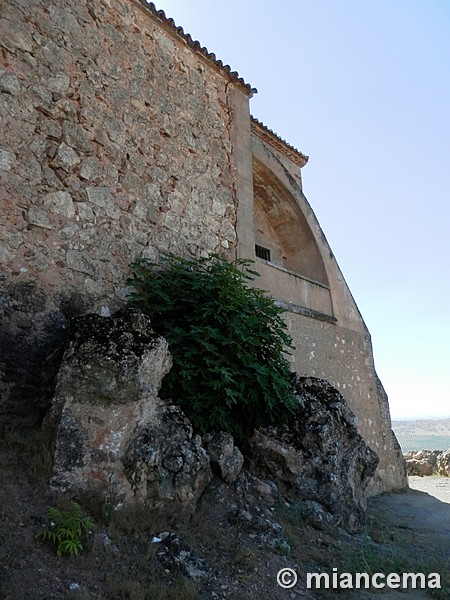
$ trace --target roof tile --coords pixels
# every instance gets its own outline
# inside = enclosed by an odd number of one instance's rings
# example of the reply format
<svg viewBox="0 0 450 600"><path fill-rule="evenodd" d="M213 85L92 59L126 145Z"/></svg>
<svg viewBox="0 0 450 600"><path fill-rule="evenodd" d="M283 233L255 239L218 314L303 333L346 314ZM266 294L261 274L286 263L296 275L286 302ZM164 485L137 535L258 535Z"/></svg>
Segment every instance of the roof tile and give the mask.
<svg viewBox="0 0 450 600"><path fill-rule="evenodd" d="M296 164L301 167L304 167L310 158L298 150L275 133L264 124L256 118L252 116L251 118L252 122L252 131L259 137L272 145Z"/></svg>
<svg viewBox="0 0 450 600"><path fill-rule="evenodd" d="M246 94L250 97L257 92L256 88L252 88L252 86L244 81L236 71L232 71L230 65L224 65L222 61L217 59L214 53L210 53L206 47L202 47L199 41L193 39L191 35L185 32L181 26L176 26L175 22L172 18L168 18L163 10L158 10L153 2L148 3L146 0L136 0L157 19L175 34L184 41L194 50L199 53L212 63L228 76L230 80L237 84L245 90Z"/></svg>

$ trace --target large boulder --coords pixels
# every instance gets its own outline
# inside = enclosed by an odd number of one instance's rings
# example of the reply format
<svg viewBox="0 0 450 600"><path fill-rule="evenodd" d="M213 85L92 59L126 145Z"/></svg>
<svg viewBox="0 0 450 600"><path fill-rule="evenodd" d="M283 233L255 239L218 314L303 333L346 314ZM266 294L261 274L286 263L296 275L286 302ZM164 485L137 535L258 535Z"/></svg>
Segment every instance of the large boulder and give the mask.
<svg viewBox="0 0 450 600"><path fill-rule="evenodd" d="M251 457L254 472L277 482L284 491L305 500L316 501L335 517L336 521L350 532L356 532L362 529L366 504L365 490L377 467L378 457L366 444L357 431L356 418L339 392L325 381L313 377L304 378L294 375L293 383L299 404L299 410L286 425L258 430L250 441Z"/></svg>
<svg viewBox="0 0 450 600"><path fill-rule="evenodd" d="M123 461L126 476L135 498L144 501L147 506L172 512L178 515L192 513L199 498L212 478L212 472L210 468L210 461L199 435L193 436L192 426L179 407L157 400L157 408L150 422L136 430L128 445Z"/></svg>
<svg viewBox="0 0 450 600"><path fill-rule="evenodd" d="M166 340L153 332L149 319L136 309L126 308L107 318L92 314L75 318L71 324L70 339L58 376L55 396L44 426L53 429L55 442L52 489L79 494L94 493L104 498L113 499L116 506L138 502L151 507L189 513L194 510L196 501L212 477L208 457L198 436L194 438L191 425L179 408L157 397L163 377L170 371L172 361Z"/></svg>
<svg viewBox="0 0 450 600"><path fill-rule="evenodd" d="M407 476L432 476L437 470L437 462L441 452L437 450L421 450L414 452L409 452L403 455L406 462Z"/></svg>

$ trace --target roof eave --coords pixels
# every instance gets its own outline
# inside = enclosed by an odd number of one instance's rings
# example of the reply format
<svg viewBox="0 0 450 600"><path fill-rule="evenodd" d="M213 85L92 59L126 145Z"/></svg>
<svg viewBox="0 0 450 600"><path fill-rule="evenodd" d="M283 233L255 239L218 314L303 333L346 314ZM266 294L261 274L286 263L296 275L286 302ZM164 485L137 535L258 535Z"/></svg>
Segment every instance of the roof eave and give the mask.
<svg viewBox="0 0 450 600"><path fill-rule="evenodd" d="M230 81L238 87L250 98L257 93L257 89L253 87L242 78L237 71L232 71L230 65L224 65L222 61L216 58L215 54L208 51L206 47L201 46L200 42L193 39L189 33L185 33L181 26L177 26L172 18L168 18L163 10L158 10L153 2L148 3L144 0L134 0L136 3L161 24L173 35L184 42L194 51L199 54L211 64Z"/></svg>
<svg viewBox="0 0 450 600"><path fill-rule="evenodd" d="M268 143L288 158L295 164L302 168L308 163L309 157L302 153L275 133L259 120L252 116L251 119L251 126L252 132L264 141Z"/></svg>

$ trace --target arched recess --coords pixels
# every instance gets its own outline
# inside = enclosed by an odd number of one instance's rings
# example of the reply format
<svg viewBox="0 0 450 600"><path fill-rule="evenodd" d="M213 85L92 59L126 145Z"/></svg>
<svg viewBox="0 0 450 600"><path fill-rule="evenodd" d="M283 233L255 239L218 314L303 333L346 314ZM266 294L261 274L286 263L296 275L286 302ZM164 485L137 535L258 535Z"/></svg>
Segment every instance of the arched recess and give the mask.
<svg viewBox="0 0 450 600"><path fill-rule="evenodd" d="M328 286L328 278L319 248L307 221L295 199L278 177L260 160L253 158L254 218L255 241L257 245L270 250L270 262L275 266L280 267L298 275Z"/></svg>

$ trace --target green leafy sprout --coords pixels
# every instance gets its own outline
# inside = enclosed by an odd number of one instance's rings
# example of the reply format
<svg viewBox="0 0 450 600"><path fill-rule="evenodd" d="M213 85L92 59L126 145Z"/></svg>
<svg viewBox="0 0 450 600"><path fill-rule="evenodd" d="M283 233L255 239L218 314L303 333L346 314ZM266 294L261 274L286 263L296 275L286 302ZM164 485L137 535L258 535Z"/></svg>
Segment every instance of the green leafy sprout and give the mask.
<svg viewBox="0 0 450 600"><path fill-rule="evenodd" d="M134 275L127 283L134 288L129 299L131 304L139 308L150 317L153 329L167 339L173 359L173 368L164 380L162 394L180 404L198 432L221 430L231 433L239 442L248 439L255 428L284 423L295 411L297 403L290 384L290 367L285 353L294 347L282 315L283 311L264 291L248 285L258 274L250 269L252 261L240 259L230 263L220 256L213 254L205 258L189 259L169 254L156 263L143 258L132 264Z"/></svg>
<svg viewBox="0 0 450 600"><path fill-rule="evenodd" d="M48 508L47 512L46 525L38 531L37 538L47 541L57 546L56 552L59 557L63 555L78 555L83 548L82 539L94 525L93 520L85 514L77 503L71 501L70 508L66 511L62 511L58 508L53 506Z"/></svg>

